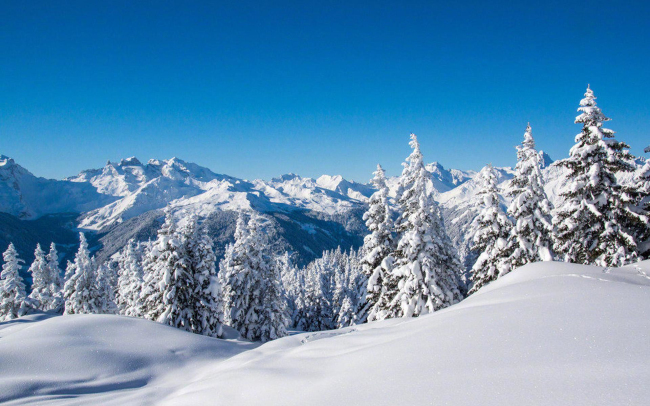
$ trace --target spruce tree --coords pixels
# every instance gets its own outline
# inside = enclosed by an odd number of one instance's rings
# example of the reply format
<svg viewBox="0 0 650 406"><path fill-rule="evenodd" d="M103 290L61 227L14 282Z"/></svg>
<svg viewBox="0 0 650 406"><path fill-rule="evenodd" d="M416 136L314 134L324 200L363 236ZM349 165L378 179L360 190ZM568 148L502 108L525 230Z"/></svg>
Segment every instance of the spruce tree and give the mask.
<svg viewBox="0 0 650 406"><path fill-rule="evenodd" d="M297 303L300 293L304 288L299 270L296 268L288 251L276 257L276 265L280 271L280 275L282 283L283 294L287 304L287 312L292 321L294 319L297 307Z"/></svg>
<svg viewBox="0 0 650 406"><path fill-rule="evenodd" d="M167 308L165 301L166 290L170 284L172 275L176 272L176 268L180 266L180 254L181 242L178 237L177 227L170 209L166 209L164 223L158 231L157 239L152 245L143 262L144 275L143 286L140 296L142 315L146 319L162 322L167 322Z"/></svg>
<svg viewBox="0 0 650 406"><path fill-rule="evenodd" d="M269 219L253 212L247 226L241 213L238 219L235 235L235 242L227 247L225 257L221 264L220 275L227 319L231 327L239 331L242 336L251 340L269 340L286 335L286 331L280 326L288 324L284 299L281 297L280 276L275 264L275 260L270 250L269 235L272 231Z"/></svg>
<svg viewBox="0 0 650 406"><path fill-rule="evenodd" d="M508 241L508 257L504 262L504 267L501 271L502 275L507 273L527 263L552 260L552 227L551 212L552 208L543 187L543 179L541 169L542 158L536 149L530 124L526 128L522 145L517 147L517 154L518 162L515 168L515 175L510 184L508 195L513 198L508 209L508 215L512 218L514 223Z"/></svg>
<svg viewBox="0 0 650 406"><path fill-rule="evenodd" d="M634 216L630 216L626 225L632 236L633 234L637 247L637 254L638 258L643 260L650 259L650 161L646 160L642 166L635 171L632 184L623 188L623 195L627 205L627 209L634 213ZM647 147L644 152L650 152L650 147Z"/></svg>
<svg viewBox="0 0 650 406"><path fill-rule="evenodd" d="M296 312L294 317L293 324L297 329L304 331L318 331L327 330L333 328L332 323L332 318L331 303L327 299L329 286L327 278L323 278L321 270L323 266L315 260L300 271L300 280L303 287L296 302Z"/></svg>
<svg viewBox="0 0 650 406"><path fill-rule="evenodd" d="M118 264L118 285L116 301L119 313L127 316L138 317L142 316L141 310L142 305L140 297L140 293L143 285L143 278L142 261L137 244L134 239L130 239L119 255Z"/></svg>
<svg viewBox="0 0 650 406"><path fill-rule="evenodd" d="M51 289L50 272L45 252L44 252L38 243L34 254L35 258L28 271L32 276L32 290L28 297L29 297L32 307L39 310L45 311L49 309L53 300Z"/></svg>
<svg viewBox="0 0 650 406"><path fill-rule="evenodd" d="M7 249L3 254L4 263L0 275L0 321L5 321L17 318L25 314L27 310L25 285L22 278L19 273L22 261L19 257L13 243L10 243Z"/></svg>
<svg viewBox="0 0 650 406"><path fill-rule="evenodd" d="M223 333L224 316L222 298L222 289L217 276L216 265L216 256L213 249L213 241L205 227L199 227L197 217L191 217L185 231L184 239L189 266L189 271L192 277L193 290L190 302L191 312L191 332L216 337L221 337Z"/></svg>
<svg viewBox="0 0 650 406"><path fill-rule="evenodd" d="M614 131L602 127L603 122L610 121L596 104L596 98L589 86L578 108L581 113L574 121L583 125L583 129L575 138L576 144L571 148L569 157L555 164L567 169L560 195L563 200L561 204L554 212L554 249L565 261L583 264L592 264L605 267L620 266L635 259L637 247L633 237L625 226L638 221L638 215L629 210L624 200L622 187L617 183L616 172L631 172L635 168L630 164L631 156L627 150L628 144L614 140Z"/></svg>
<svg viewBox="0 0 650 406"><path fill-rule="evenodd" d="M49 275L49 296L51 300L44 310L51 310L60 313L63 311L64 304L63 291L63 280L61 276L61 270L59 267L59 261L58 254L55 243L51 243L49 252L46 258L47 262L47 268Z"/></svg>
<svg viewBox="0 0 650 406"><path fill-rule="evenodd" d="M290 321L287 312L286 304L283 295L281 280L280 269L275 261L270 261L269 266L266 271L262 276L262 296L262 300L263 306L259 318L260 331L259 335L262 342L268 341L283 337L288 334L286 329Z"/></svg>
<svg viewBox="0 0 650 406"><path fill-rule="evenodd" d="M479 288L503 275L508 269L503 262L508 256L508 239L513 225L501 209L497 185L497 177L492 164L487 164L476 177L481 184L481 190L478 195L482 198L482 207L476 222L477 231L474 235L474 245L473 250L479 253L478 258L471 271L473 285L468 294L476 292Z"/></svg>
<svg viewBox="0 0 650 406"><path fill-rule="evenodd" d="M101 294L97 281L97 274L94 261L90 256L87 241L83 233L80 233L80 245L75 257L73 268L74 272L66 282L64 286L63 293L65 303L64 314L96 314L102 312L103 305L101 301Z"/></svg>
<svg viewBox="0 0 650 406"><path fill-rule="evenodd" d="M97 267L96 274L96 285L98 293L98 303L99 307L97 313L102 314L118 314L118 309L115 302L115 286L113 286L113 271L107 263L103 263Z"/></svg>
<svg viewBox="0 0 650 406"><path fill-rule="evenodd" d="M362 250L365 254L361 261L362 270L367 282L365 303L361 306L358 317L363 322L367 317L370 322L375 319L376 313L375 306L381 308L386 305L385 301L390 300L389 296L396 293L396 283L383 282L390 277L390 273L392 262L391 254L394 248L392 233L394 228L389 204L388 189L385 176L385 170L378 164L372 183L377 190L370 198L368 211L364 214L363 219L370 233L365 236ZM382 295L387 288L391 289ZM382 298L384 303L378 304Z"/></svg>
<svg viewBox="0 0 650 406"><path fill-rule="evenodd" d="M404 164L404 169L399 181L398 200L400 214L396 224L396 231L400 235L394 255L395 261L391 274L395 279L384 282L385 290L392 295L390 301L377 310L375 319L399 317L412 317L435 311L455 303L461 299L459 284L460 264L450 240L445 231L438 205L433 199L433 186L430 174L425 168L417 137L412 133L410 144L413 151ZM389 283L394 284L396 279L398 291L393 295L388 291Z"/></svg>

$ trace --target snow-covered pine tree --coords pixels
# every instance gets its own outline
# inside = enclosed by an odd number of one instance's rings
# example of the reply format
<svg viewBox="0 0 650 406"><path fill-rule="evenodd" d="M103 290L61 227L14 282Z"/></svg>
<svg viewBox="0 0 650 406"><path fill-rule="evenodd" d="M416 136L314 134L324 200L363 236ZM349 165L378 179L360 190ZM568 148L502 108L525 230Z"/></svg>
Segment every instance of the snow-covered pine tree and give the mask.
<svg viewBox="0 0 650 406"><path fill-rule="evenodd" d="M269 265L265 273L262 274L262 284L263 288L262 293L262 310L259 317L260 333L260 340L264 342L287 336L287 327L290 322L287 311L286 302L283 296L280 269L276 260L270 257Z"/></svg>
<svg viewBox="0 0 650 406"><path fill-rule="evenodd" d="M332 328L332 319L331 304L326 298L329 287L324 284L324 279L320 273L321 265L314 261L300 271L300 278L303 288L300 293L296 302L296 312L293 321L293 325L298 329L304 331L320 331Z"/></svg>
<svg viewBox="0 0 650 406"><path fill-rule="evenodd" d="M481 184L481 190L478 195L482 197L482 207L475 224L478 228L474 236L474 245L473 250L480 254L471 271L473 285L468 294L474 293L486 284L496 279L504 274L504 270L508 270L507 266L504 267L504 261L508 256L508 245L507 241L513 225L501 209L497 185L497 177L492 164L487 164L476 177Z"/></svg>
<svg viewBox="0 0 650 406"><path fill-rule="evenodd" d="M569 157L555 164L567 169L560 195L564 201L553 211L554 237L554 249L565 261L569 262L610 267L623 265L635 259L637 247L633 236L626 229L626 225L639 221L639 216L630 210L622 196L622 187L617 182L615 173L634 171L626 144L615 140L613 131L602 127L603 122L610 120L597 107L593 91L588 87L578 109L581 113L574 122L583 124L582 132L575 137L576 144L571 148Z"/></svg>
<svg viewBox="0 0 650 406"><path fill-rule="evenodd" d="M98 299L97 301L99 306L98 313L103 314L118 314L118 309L115 303L115 288L113 285L113 276L112 278L113 271L108 263L103 263L97 267L96 274L96 286L98 293Z"/></svg>
<svg viewBox="0 0 650 406"><path fill-rule="evenodd" d="M4 263L0 275L0 321L5 321L17 318L25 314L27 310L25 285L22 278L19 273L22 261L19 257L13 243L10 243L7 249L3 254Z"/></svg>
<svg viewBox="0 0 650 406"><path fill-rule="evenodd" d="M398 290L391 299L380 307L376 306L376 320L398 317L412 317L432 312L448 306L462 299L459 287L460 263L444 227L438 205L433 199L433 186L430 175L424 165L419 143L415 134L411 134L411 146L413 151L404 164L404 169L399 181L398 200L400 214L396 223L396 230L399 235L399 240L394 254L395 260L391 274L392 278L385 278L393 284L397 281ZM386 280L383 290L388 291L389 286Z"/></svg>
<svg viewBox="0 0 650 406"><path fill-rule="evenodd" d="M61 276L61 270L59 267L59 258L55 243L51 243L49 252L46 257L50 283L49 290L51 301L48 306L45 307L44 310L51 310L60 313L62 312L64 307L63 288L63 280Z"/></svg>
<svg viewBox="0 0 650 406"><path fill-rule="evenodd" d="M300 292L305 288L299 271L293 263L291 256L288 251L284 253L276 257L276 265L280 271L283 293L285 299L287 303L287 312L292 321L294 318L297 307L296 306Z"/></svg>
<svg viewBox="0 0 650 406"><path fill-rule="evenodd" d="M152 245L143 262L143 288L140 295L140 300L142 304L141 311L143 317L155 321L163 321L161 318L167 310L164 300L166 286L171 283L171 276L174 273L180 259L180 252L181 242L178 237L177 227L171 211L168 207L165 212L165 219L164 223L158 231L157 239Z"/></svg>
<svg viewBox="0 0 650 406"><path fill-rule="evenodd" d="M50 304L53 299L50 290L51 283L49 270L45 252L42 249L40 244L38 244L34 253L35 258L28 271L32 276L32 290L28 297L31 305L36 309L45 311L49 309Z"/></svg>
<svg viewBox="0 0 650 406"><path fill-rule="evenodd" d="M138 245L134 239L130 239L119 254L118 265L118 286L116 298L116 303L120 314L133 317L141 317L141 306L140 293L143 283L143 274L141 260L139 253Z"/></svg>
<svg viewBox="0 0 650 406"><path fill-rule="evenodd" d="M367 319L371 321L375 319L376 313L375 307L380 300L384 302L376 307L381 308L387 305L386 301L390 300L397 292L397 282L383 280L390 276L392 260L391 254L394 248L392 233L394 228L389 204L388 189L385 176L385 172L379 164L371 182L377 190L370 198L368 211L364 214L363 218L370 233L365 236L362 250L365 254L361 261L362 270L367 282L365 302L361 304L358 316L358 321L363 322Z"/></svg>
<svg viewBox="0 0 650 406"><path fill-rule="evenodd" d="M650 160L646 160L643 166L639 168L635 171L632 184L623 188L623 197L626 202L628 209L638 215L629 218L631 222L626 225L630 232L634 237L637 247L637 254L638 258L643 260L650 259L650 164ZM650 152L650 147L646 147L645 152Z"/></svg>
<svg viewBox="0 0 650 406"><path fill-rule="evenodd" d="M279 324L287 324L285 302L281 296L280 277L276 267L274 258L270 250L270 242L268 238L271 226L269 220L263 216L253 212L246 226L242 213L238 218L235 236L235 242L227 247L225 256L221 264L220 277L223 288L223 294L227 320L232 327L239 331L242 336L251 340L267 340L280 337L287 332L281 328Z"/></svg>
<svg viewBox="0 0 650 406"><path fill-rule="evenodd" d="M251 300L250 295L254 280L250 266L250 260L247 254L247 246L249 237L248 233L247 224L244 213L240 212L237 219L234 237L234 242L226 246L224 257L220 263L219 278L222 289L225 323L235 328L233 320L240 318L240 313L245 309L249 308Z"/></svg>
<svg viewBox="0 0 650 406"><path fill-rule="evenodd" d="M552 260L552 223L551 214L552 208L543 187L543 179L541 169L542 157L535 148L535 143L530 125L528 123L522 145L517 147L517 154L518 162L515 168L515 174L509 185L508 195L513 198L507 212L514 222L508 241L508 256L505 260L500 274L503 275L527 263Z"/></svg>
<svg viewBox="0 0 650 406"><path fill-rule="evenodd" d="M214 244L205 227L199 227L197 218L192 216L185 230L185 239L186 252L189 262L189 269L194 285L193 296L191 300L192 308L191 332L216 337L222 337L224 317L221 286L217 276L216 265L216 256L213 249Z"/></svg>
<svg viewBox="0 0 650 406"><path fill-rule="evenodd" d="M65 302L64 314L92 314L101 313L102 309L102 304L100 300L101 293L98 289L95 265L88 249L88 244L84 234L80 232L80 245L75 257L72 269L75 271L64 284L63 294ZM69 269L66 273L72 272Z"/></svg>

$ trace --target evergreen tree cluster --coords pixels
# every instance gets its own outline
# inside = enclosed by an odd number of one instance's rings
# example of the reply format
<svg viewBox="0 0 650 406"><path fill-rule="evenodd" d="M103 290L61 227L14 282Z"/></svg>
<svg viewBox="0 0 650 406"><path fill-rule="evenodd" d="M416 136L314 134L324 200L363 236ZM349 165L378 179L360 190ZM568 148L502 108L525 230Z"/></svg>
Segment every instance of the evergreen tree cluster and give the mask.
<svg viewBox="0 0 650 406"><path fill-rule="evenodd" d="M558 207L553 208L544 191L544 181L541 170L542 156L536 151L530 124L525 131L523 144L517 147L517 164L514 177L508 186L506 193L512 199L506 214L501 208L494 170L489 164L478 175L482 199L479 215L474 223L475 230L474 249L480 254L472 270L472 294L486 284L527 263L555 260L606 267L622 266L633 261L650 258L650 228L649 224L650 194L650 165L647 160L641 168L637 169L627 144L614 139L614 132L602 126L608 120L597 105L593 91L588 87L578 109L580 113L575 122L583 126L582 130L575 138L575 145L570 149L569 157L553 164L564 169ZM619 183L617 175L634 171L633 184L625 186Z"/></svg>
<svg viewBox="0 0 650 406"><path fill-rule="evenodd" d="M257 212L239 214L234 237L218 267L211 237L194 215L177 222L169 209L154 241L139 243L132 240L108 261L99 265L91 254L85 235L80 232L80 245L73 261L68 261L63 278L56 246L51 244L48 254L37 244L34 260L28 270L33 280L29 296L19 272L23 265L12 243L4 253L0 282L0 321L15 319L33 310L67 314L114 314L145 318L198 334L222 338L226 324L249 340L270 341L287 335L289 326L305 332L341 328L370 321L401 317L416 317L450 306L494 280L532 262L557 260L612 268L650 257L650 160L637 167L625 143L615 140L613 131L602 127L608 119L602 112L591 89L587 88L575 121L583 126L568 157L553 164L564 169L559 203L553 208L544 190L543 157L536 149L530 125L525 130L523 142L517 148L517 162L513 178L500 193L496 170L489 164L473 179L479 186L472 246L479 257L471 270L469 285L461 280L462 268L443 222L431 173L426 169L417 136L411 134L412 153L406 158L395 195L390 193L384 169L378 165L371 182L377 191L370 197L364 219L368 232L360 249L345 252L337 248L301 268L294 265L291 253L274 251L275 220ZM620 174L634 172L631 184L619 184Z"/></svg>
<svg viewBox="0 0 650 406"><path fill-rule="evenodd" d="M194 333L221 338L225 321L248 339L266 341L286 336L289 322L281 277L282 263L271 251L268 239L272 226L266 217L253 213L248 224L241 215L235 242L228 247L219 278L212 240L195 217L189 217L183 227L177 224L169 210L155 240L143 245L132 240L109 261L98 265L90 252L85 235L80 232L80 245L73 261L68 261L64 278L61 277L56 246L52 244L49 254L45 254L40 245L36 248L34 261L29 269L33 277L32 292L27 296L24 282L19 274L21 262L12 243L4 254L4 263L0 281L0 321L14 319L35 310L67 314L118 314L149 319Z"/></svg>
<svg viewBox="0 0 650 406"><path fill-rule="evenodd" d="M335 250L323 252L323 256L311 262L303 268L289 268L283 279L285 294L291 314L292 325L297 329L305 331L318 331L345 327L363 322L359 317L359 311L365 303L365 294L366 280L361 271L359 253L352 249L348 252L343 252L340 247Z"/></svg>
<svg viewBox="0 0 650 406"><path fill-rule="evenodd" d="M366 300L358 315L360 320L379 320L398 317L413 317L438 310L460 301L464 297L460 281L461 266L457 254L445 229L438 203L433 199L435 191L430 173L425 167L419 143L415 134L411 134L410 145L413 151L403 164L404 168L399 180L399 185L393 211L389 203L388 190L383 169L379 166L373 182L378 189L370 199L369 208L364 217L370 233L364 240L362 264L362 273L366 281Z"/></svg>

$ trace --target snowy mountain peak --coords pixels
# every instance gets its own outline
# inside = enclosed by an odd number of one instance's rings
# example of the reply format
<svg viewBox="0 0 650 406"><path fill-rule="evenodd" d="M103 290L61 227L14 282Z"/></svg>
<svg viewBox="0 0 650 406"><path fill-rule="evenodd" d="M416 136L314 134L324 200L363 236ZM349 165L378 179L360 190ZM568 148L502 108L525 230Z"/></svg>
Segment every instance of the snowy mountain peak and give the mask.
<svg viewBox="0 0 650 406"><path fill-rule="evenodd" d="M353 181L349 181L345 179L340 175L323 175L316 180L316 183L319 187L336 192L348 197L358 200L364 201L371 196L374 191L371 185L358 183Z"/></svg>
<svg viewBox="0 0 650 406"><path fill-rule="evenodd" d="M297 179L304 179L301 177L293 173L289 173L287 174L281 175L280 177L272 178L271 182L280 182L291 181Z"/></svg>
<svg viewBox="0 0 650 406"><path fill-rule="evenodd" d="M540 154L542 158L542 168L546 168L550 166L554 161L546 152L542 151L540 151Z"/></svg>
<svg viewBox="0 0 650 406"><path fill-rule="evenodd" d="M142 166L142 164L135 156L124 159L121 159L118 165L118 166L122 167L127 166Z"/></svg>
<svg viewBox="0 0 650 406"><path fill-rule="evenodd" d="M0 154L0 167L8 167L15 164L15 161L11 158L7 156L3 155Z"/></svg>

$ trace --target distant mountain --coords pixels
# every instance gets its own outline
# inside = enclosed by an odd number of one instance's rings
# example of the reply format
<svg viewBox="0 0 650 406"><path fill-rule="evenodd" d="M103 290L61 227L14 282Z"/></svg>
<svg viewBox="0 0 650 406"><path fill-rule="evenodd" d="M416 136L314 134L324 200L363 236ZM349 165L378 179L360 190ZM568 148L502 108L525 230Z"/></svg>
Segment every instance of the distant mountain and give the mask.
<svg viewBox="0 0 650 406"><path fill-rule="evenodd" d="M21 219L35 219L47 214L72 212L79 213L95 209L115 201L115 197L102 194L96 188L89 184L78 183L65 180L63 181L53 180L37 177L8 157L0 154L0 212L8 213Z"/></svg>

